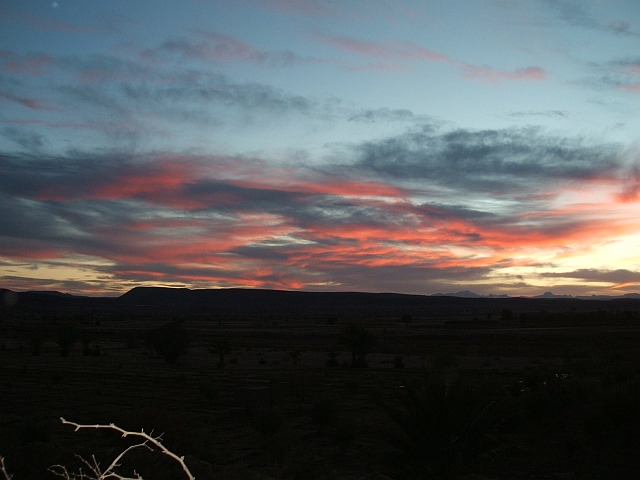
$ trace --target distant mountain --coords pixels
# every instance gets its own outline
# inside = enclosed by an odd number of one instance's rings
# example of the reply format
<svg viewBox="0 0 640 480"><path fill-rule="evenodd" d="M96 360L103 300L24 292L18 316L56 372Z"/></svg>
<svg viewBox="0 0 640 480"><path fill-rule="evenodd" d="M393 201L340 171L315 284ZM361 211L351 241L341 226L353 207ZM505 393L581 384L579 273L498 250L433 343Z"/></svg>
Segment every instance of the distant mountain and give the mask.
<svg viewBox="0 0 640 480"><path fill-rule="evenodd" d="M0 312L6 312L12 309L25 313L31 312L40 315L90 314L100 312L133 317L158 315L164 317L191 315L203 318L224 318L231 319L254 318L272 319L304 317L338 317L344 319L383 318L399 320L406 312L416 318L431 318L476 315L472 312L499 312L505 309L510 309L515 312L555 311L592 311L596 309L638 309L640 305L640 294L636 293L613 297L600 296L574 297L548 292L536 298L528 297L510 297L506 295L489 295L483 296L467 290L454 293L441 293L429 296L388 293L348 292L318 292L251 289L187 289L152 287L137 287L119 297L85 297L53 292L14 292L0 288Z"/></svg>
<svg viewBox="0 0 640 480"><path fill-rule="evenodd" d="M26 291L25 293L34 294L51 295L51 296L68 297L66 298L73 297L80 297L80 296L67 293L63 293L58 291L45 291L29 290L31 291Z"/></svg>
<svg viewBox="0 0 640 480"><path fill-rule="evenodd" d="M533 298L541 298L545 299L560 298L576 298L570 295L557 295L551 292L545 292L544 294L532 297Z"/></svg>
<svg viewBox="0 0 640 480"><path fill-rule="evenodd" d="M465 291L461 291L454 293L439 293L430 295L436 297L447 297L470 298L490 298L494 299L509 298L513 298L506 294L497 295L493 294L485 295L480 295L475 293L468 290L463 290Z"/></svg>
<svg viewBox="0 0 640 480"><path fill-rule="evenodd" d="M468 290L463 290L465 291L461 291L454 293L437 293L430 296L437 297L448 297L471 298L482 298L482 296Z"/></svg>
<svg viewBox="0 0 640 480"><path fill-rule="evenodd" d="M494 295L496 294L480 295L467 290L452 293L438 293L430 295L432 297L446 297L467 298L490 299L528 298L533 299L550 299L548 300L561 299L590 300L597 300L602 301L628 299L631 300L640 300L640 293L629 293L622 295L602 295L580 296L575 296L564 294L556 294L548 291L540 295L529 297L520 297L510 296L506 294Z"/></svg>
<svg viewBox="0 0 640 480"><path fill-rule="evenodd" d="M551 292L545 292L543 295L535 296L530 298L543 299L568 299L591 300L597 300L604 301L622 299L640 299L640 293L630 293L622 295L599 295L583 296L561 295L557 295Z"/></svg>
<svg viewBox="0 0 640 480"><path fill-rule="evenodd" d="M574 297L583 300L604 300L627 299L640 299L640 293L629 293L621 296L603 295L579 296Z"/></svg>

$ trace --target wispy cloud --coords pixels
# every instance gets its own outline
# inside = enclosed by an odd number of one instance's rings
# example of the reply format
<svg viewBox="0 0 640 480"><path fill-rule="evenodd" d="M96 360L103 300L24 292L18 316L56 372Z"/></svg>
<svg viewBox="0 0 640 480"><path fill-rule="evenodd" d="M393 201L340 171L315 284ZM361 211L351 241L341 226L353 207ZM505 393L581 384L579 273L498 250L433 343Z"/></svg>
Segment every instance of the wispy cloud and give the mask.
<svg viewBox="0 0 640 480"><path fill-rule="evenodd" d="M386 44L367 41L351 37L326 35L316 30L314 37L321 42L331 45L344 51L360 55L373 57L387 61L400 59L421 60L425 60L444 63L456 64L455 61L443 55L411 42L398 42L394 44Z"/></svg>
<svg viewBox="0 0 640 480"><path fill-rule="evenodd" d="M544 111L517 111L506 114L511 117L534 117L538 116L554 118L565 118L569 116L569 112L562 110L548 110Z"/></svg>
<svg viewBox="0 0 640 480"><path fill-rule="evenodd" d="M538 0L557 12L560 19L571 25L598 30L616 35L633 36L640 36L640 32L634 31L631 23L626 19L610 19L603 20L592 14L589 8L589 2L585 2L574 0Z"/></svg>
<svg viewBox="0 0 640 480"><path fill-rule="evenodd" d="M60 112L61 110L53 106L49 101L40 99L24 97L17 96L12 94L0 91L0 99L11 102L16 103L25 107L34 110L43 111Z"/></svg>
<svg viewBox="0 0 640 480"><path fill-rule="evenodd" d="M491 84L499 84L501 80L522 81L542 81L546 79L546 73L541 67L529 67L515 70L511 72L501 71L488 67L481 67L466 65L463 68L461 75L466 78L483 82L487 82Z"/></svg>
<svg viewBox="0 0 640 480"><path fill-rule="evenodd" d="M52 56L43 54L37 55L21 56L15 52L5 50L0 52L0 62L2 62L2 71L12 75L31 75L35 76L42 75L48 67L54 63L54 59Z"/></svg>
<svg viewBox="0 0 640 480"><path fill-rule="evenodd" d="M333 35L327 35L317 30L313 37L318 41L332 46L345 52L356 55L373 58L383 63L377 65L379 70L402 70L407 68L397 62L416 61L424 61L449 65L459 68L461 77L498 86L502 80L515 81L542 81L546 79L546 71L538 66L531 66L510 71L503 71L487 66L476 66L452 58L411 42L398 41L393 43L381 43L368 41L352 37ZM344 68L351 70L361 70L366 68L352 65L348 65Z"/></svg>
<svg viewBox="0 0 640 480"><path fill-rule="evenodd" d="M154 49L148 49L141 52L141 57L146 60L162 61L165 55L178 55L184 58L206 62L248 62L269 67L282 67L318 60L301 57L291 50L279 51L270 51L250 45L234 36L221 34L217 32L198 30L193 33L198 37L198 40L179 38L165 41L158 47Z"/></svg>

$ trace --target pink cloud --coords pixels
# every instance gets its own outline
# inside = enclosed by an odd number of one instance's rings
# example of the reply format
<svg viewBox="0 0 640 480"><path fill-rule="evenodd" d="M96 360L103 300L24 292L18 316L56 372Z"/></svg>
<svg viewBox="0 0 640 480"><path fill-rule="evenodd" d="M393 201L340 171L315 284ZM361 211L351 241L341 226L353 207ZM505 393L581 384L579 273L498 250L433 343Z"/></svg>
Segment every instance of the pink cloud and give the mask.
<svg viewBox="0 0 640 480"><path fill-rule="evenodd" d="M499 71L489 67L479 67L471 65L464 65L461 75L465 78L493 84L498 84L500 80L525 81L544 81L546 78L546 72L540 67L534 66L516 70L512 72Z"/></svg>
<svg viewBox="0 0 640 480"><path fill-rule="evenodd" d="M394 44L385 44L360 40L352 37L338 36L327 36L320 33L315 33L318 40L331 45L344 51L360 55L373 57L382 60L410 59L444 63L455 64L455 61L445 56L414 43L410 42L398 42Z"/></svg>
<svg viewBox="0 0 640 480"><path fill-rule="evenodd" d="M640 92L640 83L634 83L636 84L631 84L621 85L619 88L622 90L632 92Z"/></svg>
<svg viewBox="0 0 640 480"><path fill-rule="evenodd" d="M34 75L32 76L42 75L46 67L54 63L53 57L46 55L40 55L38 56L18 59L10 61L3 66L2 70L13 75ZM12 57L18 56L15 53Z"/></svg>
<svg viewBox="0 0 640 480"><path fill-rule="evenodd" d="M318 32L314 35L317 40L346 52L361 56L371 57L385 62L410 61L416 60L447 64L461 68L461 76L468 79L497 85L501 80L520 81L542 81L546 79L546 73L541 67L533 66L515 70L511 72L498 70L488 67L480 67L461 62L417 44L410 42L396 42L388 44L372 42L345 36L330 36ZM402 66L387 63L377 66L376 70L404 70ZM349 66L344 69L355 71L360 71L374 69L369 67Z"/></svg>
<svg viewBox="0 0 640 480"><path fill-rule="evenodd" d="M344 63L340 63L341 67L345 70L355 72L365 72L369 71L373 72L377 71L384 72L405 72L409 70L407 67L397 65L383 64L373 64L354 66L356 65L349 65Z"/></svg>
<svg viewBox="0 0 640 480"><path fill-rule="evenodd" d="M0 92L0 98L12 102L16 103L33 110L46 111L60 112L61 110L50 105L50 102L37 99L30 98L24 97L20 97L2 92Z"/></svg>
<svg viewBox="0 0 640 480"><path fill-rule="evenodd" d="M629 74L633 74L640 73L640 62L636 62L638 63L631 64L626 66L619 71L622 73Z"/></svg>

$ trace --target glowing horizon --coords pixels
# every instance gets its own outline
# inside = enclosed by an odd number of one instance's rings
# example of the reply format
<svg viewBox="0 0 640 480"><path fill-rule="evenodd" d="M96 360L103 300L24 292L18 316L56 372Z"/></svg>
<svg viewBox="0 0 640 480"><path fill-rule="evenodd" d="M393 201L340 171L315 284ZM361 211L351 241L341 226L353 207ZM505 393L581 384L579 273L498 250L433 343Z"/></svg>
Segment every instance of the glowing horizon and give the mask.
<svg viewBox="0 0 640 480"><path fill-rule="evenodd" d="M152 17L139 5L116 1L90 6L72 0L51 5L11 0L0 9L0 287L16 290L50 290L93 295L123 293L136 286L207 288L235 287L432 294L470 290L480 294L539 295L546 291L574 295L617 295L640 292L640 56L639 4L620 0L607 3L565 0L455 2L429 6L417 1L376 0L364 11L358 2L310 1L164 2Z"/></svg>

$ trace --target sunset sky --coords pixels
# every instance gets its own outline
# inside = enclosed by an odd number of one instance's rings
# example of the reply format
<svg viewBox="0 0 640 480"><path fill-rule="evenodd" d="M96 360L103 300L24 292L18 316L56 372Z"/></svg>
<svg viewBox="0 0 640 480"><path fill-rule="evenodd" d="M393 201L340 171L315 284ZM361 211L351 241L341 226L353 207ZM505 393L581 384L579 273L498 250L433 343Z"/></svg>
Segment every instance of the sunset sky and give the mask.
<svg viewBox="0 0 640 480"><path fill-rule="evenodd" d="M539 295L543 293L620 295L640 291L640 2L636 0L274 0L86 1L0 0L0 286L20 291L49 289L72 293L117 295L136 286L228 287L387 292L427 294L468 290L481 294Z"/></svg>

